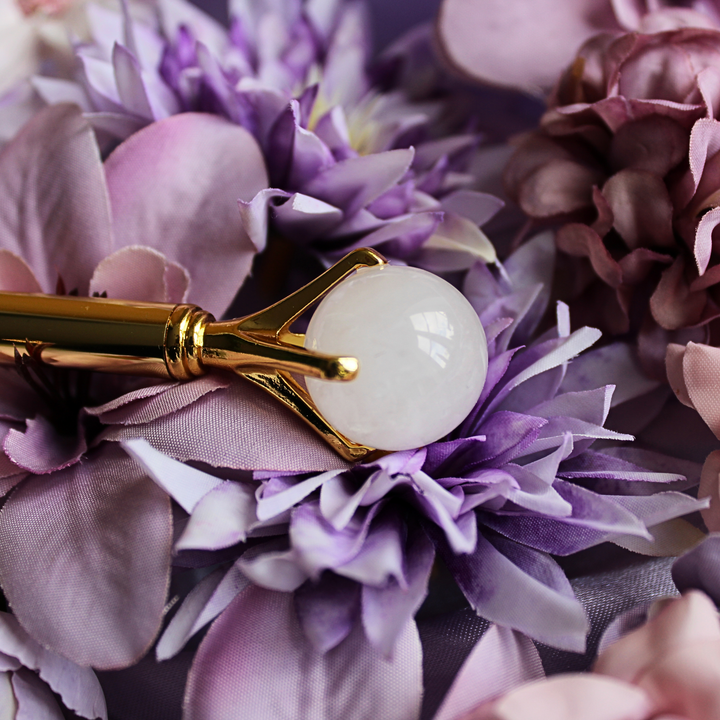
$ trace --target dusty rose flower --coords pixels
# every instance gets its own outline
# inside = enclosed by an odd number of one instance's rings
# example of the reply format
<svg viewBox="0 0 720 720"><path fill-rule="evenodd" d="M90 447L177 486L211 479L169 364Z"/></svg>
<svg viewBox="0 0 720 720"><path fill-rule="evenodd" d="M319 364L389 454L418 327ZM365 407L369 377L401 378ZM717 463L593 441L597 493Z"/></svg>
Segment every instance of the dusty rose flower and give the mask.
<svg viewBox="0 0 720 720"><path fill-rule="evenodd" d="M706 340L714 331L714 320L720 315L717 259L712 250L712 232L720 220L716 206L719 123L713 118L720 107L720 32L709 29L689 28L652 34L599 35L588 41L557 85L539 129L522 139L505 172L507 189L527 215L537 222L558 225L557 245L566 255L565 275L558 275L559 293L573 304L579 321L598 325L608 333L636 335L645 370L659 379L664 377L664 358L667 341Z"/></svg>

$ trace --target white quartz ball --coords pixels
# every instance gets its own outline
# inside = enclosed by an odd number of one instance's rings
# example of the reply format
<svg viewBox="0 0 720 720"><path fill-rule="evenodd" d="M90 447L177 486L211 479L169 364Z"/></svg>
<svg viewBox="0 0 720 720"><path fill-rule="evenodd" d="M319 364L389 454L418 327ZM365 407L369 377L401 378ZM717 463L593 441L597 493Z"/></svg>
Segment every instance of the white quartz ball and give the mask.
<svg viewBox="0 0 720 720"><path fill-rule="evenodd" d="M488 363L487 344L483 328L473 308L461 293L438 276L419 269L401 266L382 265L361 269L335 287L320 303L311 320L306 335L305 348L332 355L355 356L360 362L356 379L343 382L307 378L308 391L319 410L336 429L353 441L375 448L397 451L419 447L438 440L462 422L479 399L486 376Z"/></svg>

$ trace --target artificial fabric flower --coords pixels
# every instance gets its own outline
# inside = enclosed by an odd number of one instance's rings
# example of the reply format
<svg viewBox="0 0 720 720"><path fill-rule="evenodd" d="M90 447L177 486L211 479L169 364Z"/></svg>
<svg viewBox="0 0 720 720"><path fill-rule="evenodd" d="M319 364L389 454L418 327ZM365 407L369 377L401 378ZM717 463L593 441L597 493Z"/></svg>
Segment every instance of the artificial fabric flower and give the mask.
<svg viewBox="0 0 720 720"><path fill-rule="evenodd" d="M507 280L498 280L480 263L470 273L465 288L487 331L490 361L486 385L474 411L448 438L416 450L398 452L349 468L337 460L318 474L275 471L269 463L250 482L216 467L210 474L176 461L139 439L124 445L190 515L175 546L179 564L185 556L226 563L204 579L187 597L157 644L159 659L177 654L189 637L220 614L199 648L189 679L185 702L192 718L228 707L249 693L257 713L272 711L251 688L244 667L263 667L283 656L290 672L303 677L298 689L312 680L302 672L303 658L312 658L325 682L332 668L358 654L358 667L375 668L381 657L392 658L391 675L405 662L412 678L418 673L413 617L427 593L428 576L438 553L478 614L557 647L582 652L588 627L585 613L553 555L568 555L609 540L642 551L654 552L650 530L704 505L677 490L694 484L676 470L692 467L649 452L615 448L589 449L594 442L632 439L602 427L612 401L613 386L588 389L588 377L602 378L628 365L625 345L575 363L569 361L596 341L600 333L587 327L571 334L565 307L558 307L558 328L523 347L543 313L548 294L537 280L552 269L553 237L545 235L525 246L506 263ZM645 380L637 370L626 380L625 398L646 390ZM284 698L288 708L302 701L300 689ZM303 634L315 651L297 646ZM271 637L274 648L268 660L267 647ZM336 707L325 717L339 717ZM387 687L376 691L387 699Z"/></svg>
<svg viewBox="0 0 720 720"><path fill-rule="evenodd" d="M525 639L493 625L471 653L435 720L525 720L530 717L540 720L589 720L601 717L610 720L706 720L720 715L720 625L716 608L708 597L701 592L691 591L682 597L658 602L645 613L650 619L644 623L637 610L617 618L605 634L593 672L585 674L561 674L545 679L537 650ZM478 706L467 712L468 698L482 698ZM494 669L503 667L503 674Z"/></svg>
<svg viewBox="0 0 720 720"><path fill-rule="evenodd" d="M720 374L720 349L702 344L689 343L685 346L669 345L667 355L667 369L669 382L677 397L683 404L696 410L715 436L720 440L720 415L716 401L717 384ZM708 529L712 532L720 531L720 450L715 450L708 455L703 467L698 493L700 498L709 498L710 506L702 511L703 518Z"/></svg>
<svg viewBox="0 0 720 720"><path fill-rule="evenodd" d="M498 0L443 0L437 23L439 40L448 59L458 69L476 80L518 88L538 94L551 88L568 61L584 42L598 33L640 32L650 33L683 27L720 27L720 7L716 0L583 0L537 0L531 4Z"/></svg>
<svg viewBox="0 0 720 720"><path fill-rule="evenodd" d="M272 186L240 205L247 229L259 249L264 248L268 234L281 236L328 264L361 245L377 247L388 255L434 270L465 270L478 258L495 261L495 248L480 229L503 205L496 197L473 190L474 177L466 173L479 140L472 134L440 136L432 123L444 106L440 103L411 103L401 91L382 93L372 87L366 68L369 62L369 40L362 3L238 2L231 6L233 17L230 32L183 0L164 0L159 5L159 24L156 28L91 5L88 10L94 42L76 47L82 69L78 83L36 76L33 84L47 102L70 101L79 103L102 137L125 138L149 123L183 111L200 111L220 114L252 132L263 150Z"/></svg>
<svg viewBox="0 0 720 720"><path fill-rule="evenodd" d="M540 128L522 139L504 174L508 190L531 219L560 225L556 240L567 261L563 276L558 278L559 293L570 302L581 322L595 323L608 333L637 335L639 354L647 372L659 379L663 378L665 349L668 342L706 341L714 336L714 321L720 314L717 294L718 270L711 237L720 217L715 207L717 153L715 149L720 126L714 117L720 102L713 79L720 76L720 30L689 28L649 34L598 35L582 47L575 62L560 80ZM657 74L657 67L667 64L676 70L671 74Z"/></svg>
<svg viewBox="0 0 720 720"><path fill-rule="evenodd" d="M254 139L240 127L214 116L187 114L156 123L116 149L103 165L93 132L75 105L57 105L41 111L0 153L0 287L3 291L68 293L160 302L194 302L221 315L249 270L255 250L244 231L236 209L236 197L250 197L266 183L264 164ZM56 371L38 359L37 348L19 346L15 368L2 368L0 484L5 500L1 522L0 584L23 628L38 642L84 666L107 668L132 664L146 651L160 627L170 568L171 520L169 500L115 444L103 442L104 423L92 406L122 405L140 397L164 404L155 416L163 416L224 384L210 380L178 388L172 383ZM128 412L129 423L139 418Z"/></svg>
<svg viewBox="0 0 720 720"><path fill-rule="evenodd" d="M0 612L0 651L2 655L2 666L0 670L0 705L3 719L18 720L25 718L64 718L61 705L76 716L90 720L107 720L107 712L102 690L96 676L91 669L78 666L60 655L44 648L28 635L13 616L5 612Z"/></svg>

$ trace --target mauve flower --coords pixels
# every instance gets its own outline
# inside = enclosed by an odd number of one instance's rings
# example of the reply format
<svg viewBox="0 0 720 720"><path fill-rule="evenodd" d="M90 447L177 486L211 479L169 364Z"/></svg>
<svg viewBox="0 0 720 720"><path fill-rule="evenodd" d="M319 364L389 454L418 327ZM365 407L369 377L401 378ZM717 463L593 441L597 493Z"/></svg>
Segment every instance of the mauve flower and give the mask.
<svg viewBox="0 0 720 720"><path fill-rule="evenodd" d="M182 111L199 111L222 115L248 129L255 136L264 152L272 187L240 205L244 221L257 248L264 249L268 234L281 237L328 264L360 245L377 247L387 255L437 271L466 269L478 258L493 263L496 249L480 229L502 206L500 199L474 189L475 178L469 172L479 139L473 134L445 135L433 123L449 102L412 103L402 90L382 93L371 87L368 72L370 41L363 3L339 2L323 6L286 0L281 3L238 3L232 7L233 21L229 32L183 0L164 0L160 5L158 28L91 6L89 14L95 42L76 47L82 71L77 84L36 76L33 84L47 102L72 101L79 103L101 137L125 138L147 124Z"/></svg>
<svg viewBox="0 0 720 720"><path fill-rule="evenodd" d="M594 343L600 334L588 327L571 334L565 306L558 306L558 327L524 347L543 313L549 294L538 281L552 272L553 239L545 234L522 248L505 264L506 279L498 279L481 263L471 269L465 288L485 326L489 341L490 366L483 394L470 416L449 437L423 448L391 454L350 468L337 459L320 473L281 472L268 463L249 480L220 466L208 473L179 462L139 439L124 443L126 448L189 515L176 543L177 562L225 563L197 585L183 602L156 646L159 659L175 655L192 635L219 614L198 651L188 682L186 705L190 717L216 715L228 707L271 713L271 692L256 693L246 667L265 668L278 661L300 684L283 694L284 707L300 712L306 685L313 693L338 692L332 669L356 656L354 668L372 668L372 688L363 691L393 705L392 685L373 674L390 657L392 674L404 666L413 678L420 672L413 616L424 599L435 554L439 553L479 615L520 630L545 643L582 652L588 627L585 613L553 555L567 555L609 540L642 552L657 552L649 530L704 505L677 490L694 484L676 470L695 468L643 450L589 447L597 440L631 440L602 426L612 401L613 386L588 389L589 384L625 370L623 400L646 391L646 382L629 361L626 346L611 346L572 363L571 359ZM337 707L326 709L325 718L345 717ZM246 418L261 434L264 418ZM314 649L299 646L303 633ZM315 671L302 667L311 658Z"/></svg>
<svg viewBox="0 0 720 720"><path fill-rule="evenodd" d="M91 669L76 665L62 656L44 648L28 635L13 616L0 611L0 704L3 720L21 720L25 718L64 718L61 706L80 718L107 720L106 704L99 682Z"/></svg>
<svg viewBox="0 0 720 720"><path fill-rule="evenodd" d="M664 375L665 348L668 342L705 341L714 334L714 320L720 316L717 283L720 278L711 238L719 219L715 206L717 152L720 124L713 118L720 105L720 30L687 28L650 34L599 35L588 41L558 84L539 129L522 139L504 174L509 193L533 221L560 226L556 242L565 255L564 274L557 279L559 293L572 305L580 322L590 322L611 333L637 335L639 354L647 372L660 380Z"/></svg>
<svg viewBox="0 0 720 720"><path fill-rule="evenodd" d="M117 445L103 441L104 422L92 405L124 405L140 397L156 404L156 416L164 416L225 385L221 379L202 379L189 385L58 371L43 364L32 348L18 347L18 367L2 369L0 491L7 496L0 521L0 585L21 625L36 641L84 666L110 668L132 664L147 650L161 624L170 569L171 519L168 498ZM103 165L92 130L75 105L57 105L41 111L0 153L0 289L18 292L71 292L159 302L196 302L219 315L226 309L250 267L255 250L244 232L234 204L238 196L250 197L266 183L264 164L254 139L243 129L215 116L187 114L154 124L119 146ZM130 423L139 417L127 412Z"/></svg>
<svg viewBox="0 0 720 720"><path fill-rule="evenodd" d="M716 608L707 596L692 590L680 598L658 602L650 609L648 622L624 635L623 626L631 621L637 627L638 612L634 611L615 620L605 635L592 673L557 675L545 680L537 650L525 639L496 626L486 632L461 670L449 695L435 720L524 720L531 717L538 720L668 720L708 720L720 715L720 625ZM469 712L464 712L473 697L481 698L480 705ZM492 671L496 667L503 667L504 675Z"/></svg>

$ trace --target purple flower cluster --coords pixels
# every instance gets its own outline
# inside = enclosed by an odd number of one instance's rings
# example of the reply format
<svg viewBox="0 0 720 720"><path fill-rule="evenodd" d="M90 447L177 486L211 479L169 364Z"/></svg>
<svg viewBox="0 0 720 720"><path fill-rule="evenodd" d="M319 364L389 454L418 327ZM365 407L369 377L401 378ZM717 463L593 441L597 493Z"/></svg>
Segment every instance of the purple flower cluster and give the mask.
<svg viewBox="0 0 720 720"><path fill-rule="evenodd" d="M147 124L184 111L217 113L249 130L258 141L266 161L271 187L240 205L245 224L258 248L263 249L269 236L279 235L329 263L359 245L378 247L389 256L434 270L465 270L478 258L492 263L496 250L479 228L503 206L496 197L473 189L474 177L467 172L479 141L474 134L442 136L434 124L444 106L439 102L412 103L401 89L384 93L373 87L366 69L370 58L365 6L358 2L322 4L292 0L235 3L229 32L183 0L164 0L160 5L157 28L91 5L88 10L94 41L75 47L80 69L77 82L35 76L33 85L47 102L76 101L105 143L124 139Z"/></svg>
<svg viewBox="0 0 720 720"><path fill-rule="evenodd" d="M230 479L221 466L209 474L177 462L142 440L127 441L124 446L190 515L175 546L178 562L205 552L207 563L228 562L205 579L185 600L158 643L159 658L177 654L189 637L222 612L232 617L262 604L258 589L293 594L294 622L320 653L331 653L362 626L367 643L388 658L413 624L412 619L427 594L428 580L436 555L440 555L477 614L548 644L577 652L583 651L588 627L585 613L555 559L607 541L652 548L651 528L706 505L678 491L693 485L681 472L696 473L696 466L638 450L607 447L607 443L633 439L603 427L615 390L611 384L588 390L588 377L618 365L626 346L615 346L570 362L599 339L599 332L586 327L571 334L566 306L559 305L557 327L525 345L542 314L549 293L538 280L553 255L552 237L540 236L507 261L505 278L497 278L481 263L469 272L464 290L480 315L488 336L490 361L487 380L478 404L462 424L445 439L419 449L393 453L372 462L347 468L337 462L320 473L291 473L269 469L254 472L253 482ZM191 674L189 702L212 696L206 683L215 683L209 668L224 665L235 649L211 630L200 649ZM647 388L642 378L626 382L625 399ZM231 620L221 616L214 627L227 627ZM228 564L229 551L238 559Z"/></svg>

